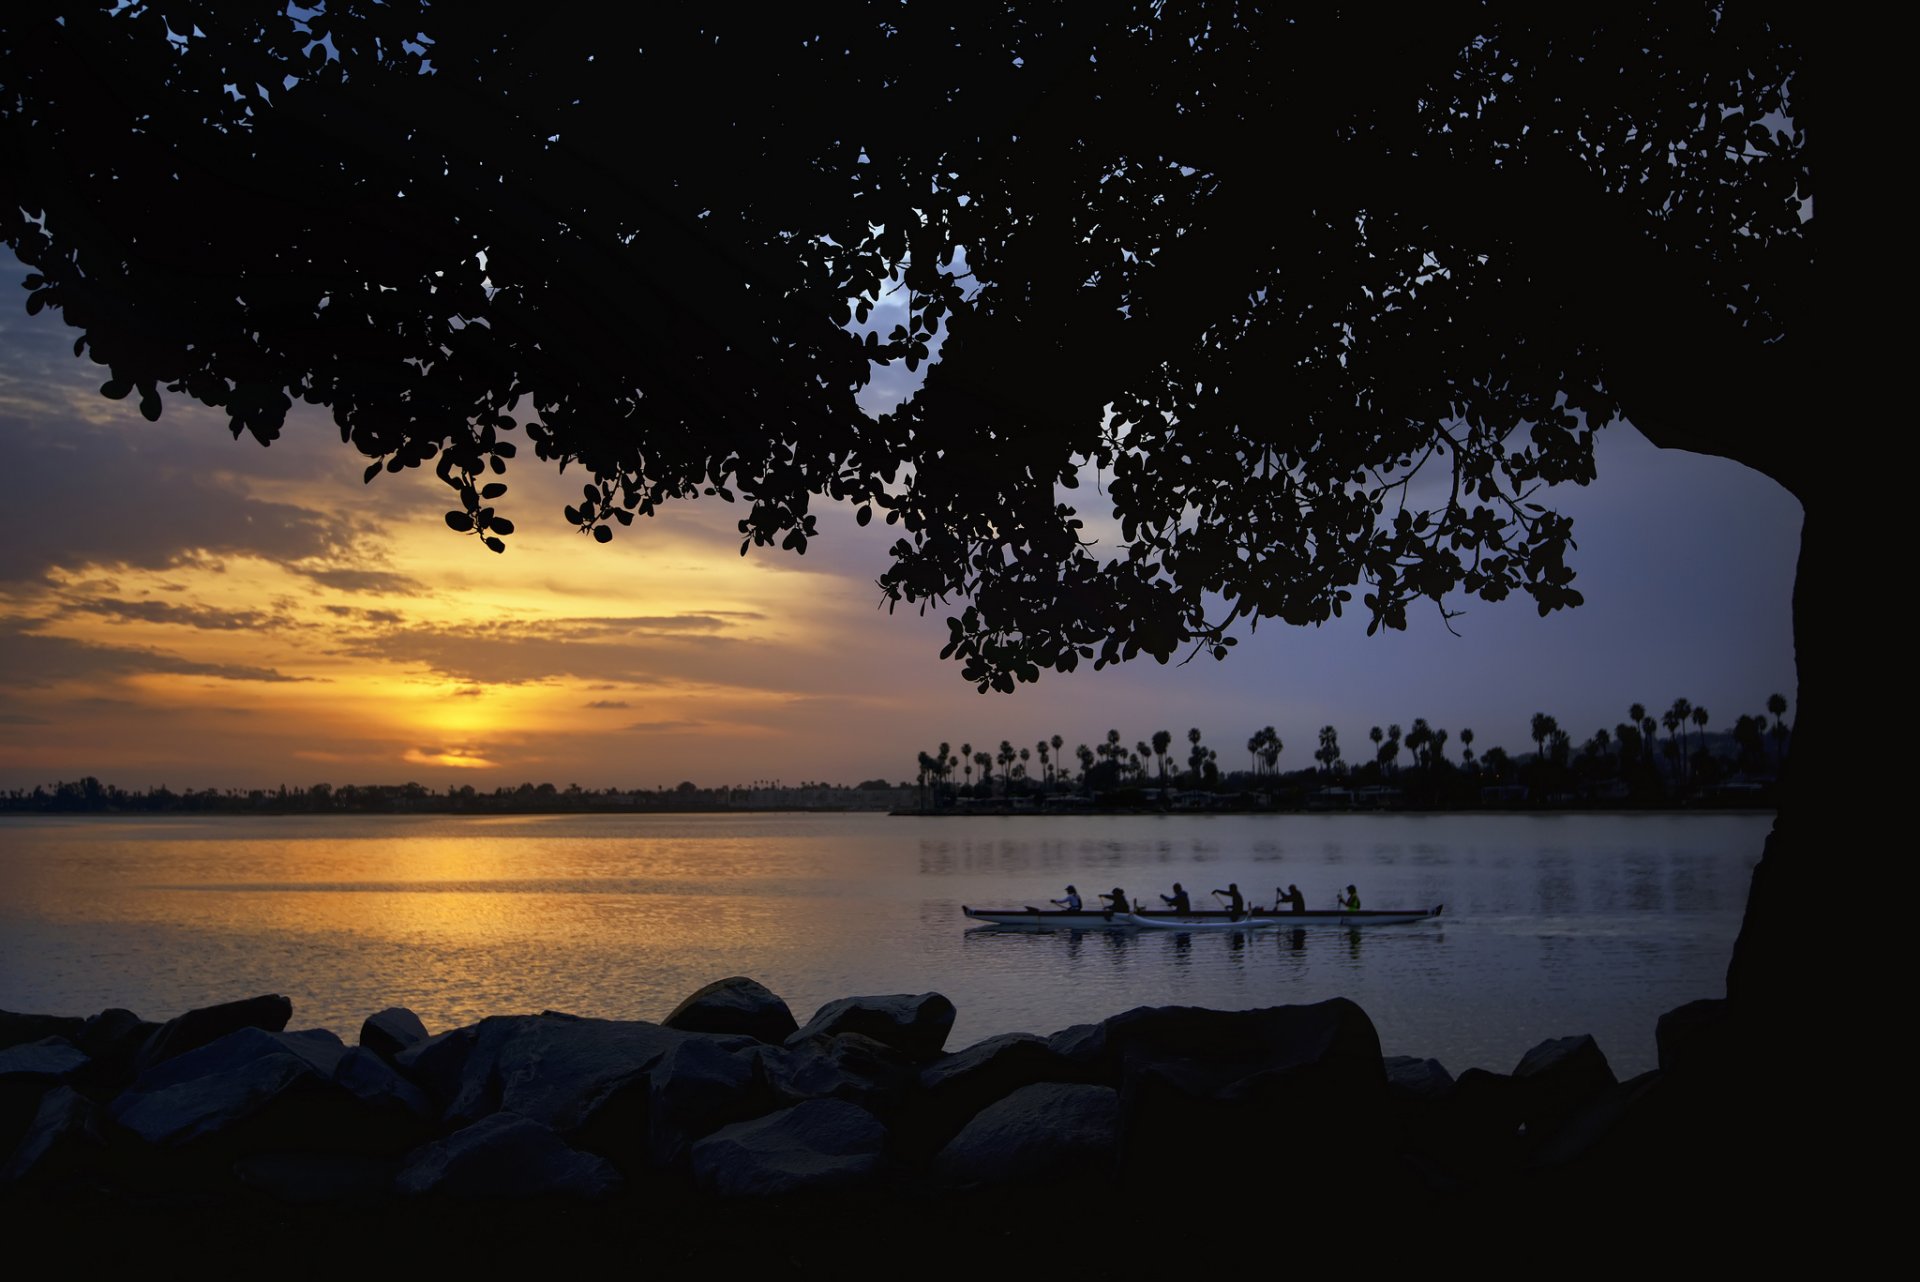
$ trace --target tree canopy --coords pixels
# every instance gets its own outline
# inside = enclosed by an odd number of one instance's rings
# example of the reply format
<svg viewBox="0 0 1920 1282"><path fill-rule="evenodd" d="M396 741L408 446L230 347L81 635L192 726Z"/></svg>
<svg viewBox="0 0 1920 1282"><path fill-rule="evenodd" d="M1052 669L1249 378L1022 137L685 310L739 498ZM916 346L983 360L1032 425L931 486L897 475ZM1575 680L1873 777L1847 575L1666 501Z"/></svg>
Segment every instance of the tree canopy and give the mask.
<svg viewBox="0 0 1920 1282"><path fill-rule="evenodd" d="M1812 268L1808 104L1793 96L1806 41L1772 6L1698 3L1636 8L1443 3L1393 11L1234 3L782 6L741 19L700 3L602 6L569 18L540 7L391 3L92 5L16 0L0 16L0 233L29 268L27 309L58 308L113 397L133 396L150 419L177 397L224 409L235 434L274 441L295 399L324 406L376 474L431 465L460 498L446 521L500 551L514 526L500 502L519 445L584 477L567 519L598 540L671 500L707 494L741 504L741 542L806 550L824 499L899 529L879 585L890 604L921 608L961 597L948 648L984 690L1093 662L1227 648L1247 622L1322 623L1353 600L1376 626L1404 627L1410 606L1525 593L1542 613L1575 604L1569 523L1538 488L1593 477L1593 430L1625 416L1658 443L1728 455L1797 485L1767 426L1809 404L1801 369ZM890 361L926 376L898 410L869 418L855 396ZM885 335L862 328L889 290L905 301L906 322ZM1087 520L1112 517L1119 542L1087 538Z"/></svg>

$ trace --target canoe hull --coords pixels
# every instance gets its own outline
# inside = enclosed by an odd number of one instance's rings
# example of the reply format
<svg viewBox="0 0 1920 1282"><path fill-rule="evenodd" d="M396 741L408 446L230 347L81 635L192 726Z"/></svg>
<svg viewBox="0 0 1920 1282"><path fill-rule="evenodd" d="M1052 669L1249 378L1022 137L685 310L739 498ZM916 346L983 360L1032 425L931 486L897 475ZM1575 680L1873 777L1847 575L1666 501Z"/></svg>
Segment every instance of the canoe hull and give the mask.
<svg viewBox="0 0 1920 1282"><path fill-rule="evenodd" d="M963 905L963 914L970 919L1001 926L1033 928L1210 930L1215 929L1285 928L1327 925L1352 927L1405 924L1431 919L1440 915L1441 906L1428 910L1317 910L1275 913L1257 910L1237 921L1226 911L1203 911L1181 914L1167 912L1109 913L1082 911L1014 909L975 909Z"/></svg>

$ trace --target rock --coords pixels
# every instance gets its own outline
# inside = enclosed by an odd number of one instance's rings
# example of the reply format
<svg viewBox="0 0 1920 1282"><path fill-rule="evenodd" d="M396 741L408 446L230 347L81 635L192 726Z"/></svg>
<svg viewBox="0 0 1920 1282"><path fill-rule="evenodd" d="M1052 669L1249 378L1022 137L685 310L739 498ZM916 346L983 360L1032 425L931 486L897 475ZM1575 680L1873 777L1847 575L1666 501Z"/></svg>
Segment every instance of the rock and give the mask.
<svg viewBox="0 0 1920 1282"><path fill-rule="evenodd" d="M1729 1011L1726 999L1700 999L1670 1010L1659 1017L1655 1031L1658 1067L1665 1072L1675 1072L1689 1055L1716 1048L1727 1026Z"/></svg>
<svg viewBox="0 0 1920 1282"><path fill-rule="evenodd" d="M663 1022L664 1026L688 1032L744 1035L769 1044L780 1044L797 1030L797 1024L788 1006L782 999L754 980L744 977L731 977L708 984L681 1002Z"/></svg>
<svg viewBox="0 0 1920 1282"><path fill-rule="evenodd" d="M961 1185L1036 1184L1054 1185L1083 1175L1109 1179L1115 1171L1120 1112L1119 1092L1107 1086L1054 1083L1027 1084L982 1110L941 1150L935 1161L935 1172L944 1182Z"/></svg>
<svg viewBox="0 0 1920 1282"><path fill-rule="evenodd" d="M1437 1100L1445 1097L1454 1087L1454 1078L1437 1059L1407 1056L1385 1057L1383 1065L1386 1073L1389 1089L1398 1097L1423 1100Z"/></svg>
<svg viewBox="0 0 1920 1282"><path fill-rule="evenodd" d="M497 1112L442 1139L422 1146L409 1155L393 1182L397 1190L408 1195L436 1195L464 1200L557 1197L588 1199L605 1197L620 1188L620 1174L603 1159L571 1148L550 1127L511 1112Z"/></svg>
<svg viewBox="0 0 1920 1282"><path fill-rule="evenodd" d="M857 1032L916 1059L927 1060L940 1054L957 1013L951 1001L937 993L842 998L823 1005L806 1026L787 1037L786 1045L796 1045L817 1036Z"/></svg>
<svg viewBox="0 0 1920 1282"><path fill-rule="evenodd" d="M1119 1080L1118 1065L1110 1051L1107 1036L1107 1027L1104 1023L1076 1025L1056 1032L1047 1038L1049 1048L1069 1062L1080 1076L1079 1080L1117 1085Z"/></svg>
<svg viewBox="0 0 1920 1282"><path fill-rule="evenodd" d="M285 1029L291 1017L291 1000L281 995L267 995L189 1011L157 1027L133 1059L132 1070L137 1075L181 1054L209 1044L239 1029L252 1028L278 1033Z"/></svg>
<svg viewBox="0 0 1920 1282"><path fill-rule="evenodd" d="M332 1074L332 1080L369 1108L425 1126L437 1120L439 1107L425 1092L401 1075L379 1055L363 1045L349 1050L339 1059Z"/></svg>
<svg viewBox="0 0 1920 1282"><path fill-rule="evenodd" d="M728 1126L697 1142L692 1149L693 1172L697 1187L728 1197L769 1197L843 1189L873 1182L881 1170L887 1130L877 1118L860 1107L840 1100L823 1099L804 1102L784 1111Z"/></svg>
<svg viewBox="0 0 1920 1282"><path fill-rule="evenodd" d="M0 1175L0 1182L38 1181L66 1177L95 1165L106 1148L100 1125L100 1106L68 1086L60 1086L47 1093Z"/></svg>
<svg viewBox="0 0 1920 1282"><path fill-rule="evenodd" d="M86 1022L80 1018L18 1013L0 1010L0 1050L56 1036L77 1043Z"/></svg>
<svg viewBox="0 0 1920 1282"><path fill-rule="evenodd" d="M460 1125L499 1110L510 1111L569 1135L589 1124L599 1105L647 1074L671 1048L698 1036L648 1023L547 1016L507 1016L486 1018L478 1025L471 1045L460 1058L458 1080L444 1111L443 1120ZM714 1043L727 1051L757 1044L746 1038L715 1038ZM398 1058L404 1068L407 1053Z"/></svg>
<svg viewBox="0 0 1920 1282"><path fill-rule="evenodd" d="M930 1154L945 1146L979 1111L1029 1085L1044 1082L1084 1081L1082 1071L1047 1040L1031 1034L1017 1033L992 1037L934 1061L921 1070L912 1106L895 1128L910 1148Z"/></svg>
<svg viewBox="0 0 1920 1282"><path fill-rule="evenodd" d="M395 1125L400 1110L358 1096L333 1078L348 1053L337 1037L323 1030L281 1034L248 1027L151 1068L115 1099L109 1109L117 1124L146 1143L167 1149L207 1145L235 1151L383 1152L403 1147L414 1138L413 1127Z"/></svg>
<svg viewBox="0 0 1920 1282"><path fill-rule="evenodd" d="M470 1025L446 1031L411 1045L391 1056L393 1065L443 1106L459 1091L467 1061L479 1039L480 1025Z"/></svg>
<svg viewBox="0 0 1920 1282"><path fill-rule="evenodd" d="M1617 1083L1600 1091L1597 1095L1575 1110L1557 1127L1540 1137L1526 1161L1527 1166L1537 1168L1564 1166L1589 1156L1623 1126L1630 1114L1657 1086L1662 1075L1660 1070L1654 1070L1622 1083Z"/></svg>
<svg viewBox="0 0 1920 1282"><path fill-rule="evenodd" d="M918 1080L918 1066L912 1059L891 1047L856 1032L817 1036L781 1048L765 1047L754 1052L777 1096L788 1104L829 1098L851 1103L884 1118L889 1118L907 1101Z"/></svg>
<svg viewBox="0 0 1920 1282"><path fill-rule="evenodd" d="M722 1049L718 1043L705 1038L691 1038L671 1048L650 1071L649 1146L651 1164L659 1169L674 1166L686 1158L694 1142L723 1126L764 1114L775 1106L775 1093L757 1060Z"/></svg>
<svg viewBox="0 0 1920 1282"><path fill-rule="evenodd" d="M404 1007L390 1007L369 1017L364 1021L359 1034L359 1045L390 1062L401 1051L428 1039L427 1029L416 1014Z"/></svg>
<svg viewBox="0 0 1920 1282"><path fill-rule="evenodd" d="M0 1051L0 1080L27 1079L49 1084L67 1081L76 1076L90 1064L90 1057L63 1037L49 1037L38 1041L16 1045Z"/></svg>
<svg viewBox="0 0 1920 1282"><path fill-rule="evenodd" d="M1589 1035L1548 1040L1528 1050L1514 1070L1513 1077L1522 1086L1523 1121L1534 1136L1551 1129L1618 1083L1596 1041Z"/></svg>
<svg viewBox="0 0 1920 1282"><path fill-rule="evenodd" d="M1458 1076L1450 1093L1425 1112L1410 1142L1415 1149L1460 1175L1475 1177L1515 1168L1526 1150L1527 1138L1522 1129L1525 1115L1524 1087L1509 1076L1471 1067Z"/></svg>
<svg viewBox="0 0 1920 1282"><path fill-rule="evenodd" d="M1232 1012L1183 1007L1143 1008L1106 1020L1107 1054L1120 1066L1124 1145L1127 1163L1145 1173L1190 1160L1203 1178L1225 1179L1224 1172L1244 1163L1247 1135L1272 1135L1319 1155L1323 1164L1359 1163L1383 1143L1390 1124L1386 1076L1376 1031L1362 1009L1343 998L1314 1004Z"/></svg>
<svg viewBox="0 0 1920 1282"><path fill-rule="evenodd" d="M132 1065L140 1050L160 1028L158 1024L143 1019L133 1012L122 1008L109 1008L87 1019L76 1043L101 1066L102 1072L118 1082L132 1076Z"/></svg>

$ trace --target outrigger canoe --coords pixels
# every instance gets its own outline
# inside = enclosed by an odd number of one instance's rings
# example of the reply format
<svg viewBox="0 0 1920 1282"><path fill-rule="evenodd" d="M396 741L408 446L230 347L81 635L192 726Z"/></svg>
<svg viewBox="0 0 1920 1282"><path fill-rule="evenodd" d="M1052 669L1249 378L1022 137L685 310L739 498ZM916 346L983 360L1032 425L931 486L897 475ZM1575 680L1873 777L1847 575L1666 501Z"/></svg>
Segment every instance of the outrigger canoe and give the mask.
<svg viewBox="0 0 1920 1282"><path fill-rule="evenodd" d="M1087 929L1142 928L1183 930L1264 927L1304 927L1310 925L1396 925L1427 920L1441 915L1443 904L1430 909L1380 910L1319 910L1275 912L1258 908L1237 917L1225 910L1202 910L1183 913L1155 910L1120 913L1093 910L1027 909L976 909L963 905L963 914L970 919L1004 926Z"/></svg>

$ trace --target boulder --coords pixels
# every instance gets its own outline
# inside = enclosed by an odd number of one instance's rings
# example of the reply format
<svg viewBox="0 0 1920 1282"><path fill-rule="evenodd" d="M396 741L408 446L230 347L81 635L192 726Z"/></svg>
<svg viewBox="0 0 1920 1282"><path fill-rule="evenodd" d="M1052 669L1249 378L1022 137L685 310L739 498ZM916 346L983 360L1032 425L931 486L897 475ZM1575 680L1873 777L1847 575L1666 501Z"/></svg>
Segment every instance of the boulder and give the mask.
<svg viewBox="0 0 1920 1282"><path fill-rule="evenodd" d="M33 1122L47 1092L57 1085L76 1080L91 1063L85 1054L62 1037L50 1036L38 1041L18 1044L0 1051L0 1155L9 1152L21 1139Z"/></svg>
<svg viewBox="0 0 1920 1282"><path fill-rule="evenodd" d="M323 1029L286 1034L244 1027L208 1045L179 1055L145 1072L113 1101L109 1111L121 1128L147 1143L165 1149L195 1148L235 1154L272 1151L389 1152L401 1149L417 1137L417 1127L408 1123L403 1106L381 1102L380 1092L363 1086L365 1097L334 1079L348 1053L337 1037Z"/></svg>
<svg viewBox="0 0 1920 1282"><path fill-rule="evenodd" d="M727 1197L770 1197L844 1189L873 1182L882 1169L887 1133L882 1122L864 1109L837 1099L811 1100L761 1118L728 1126L697 1142L692 1149L693 1172L697 1187Z"/></svg>
<svg viewBox="0 0 1920 1282"><path fill-rule="evenodd" d="M401 1075L383 1058L364 1045L349 1050L340 1058L332 1073L333 1081L370 1109L388 1114L394 1118L426 1126L438 1119L439 1107L425 1092Z"/></svg>
<svg viewBox="0 0 1920 1282"><path fill-rule="evenodd" d="M37 1111L0 1175L0 1182L38 1181L66 1177L95 1165L106 1147L100 1124L100 1106L68 1086L59 1086L42 1097Z"/></svg>
<svg viewBox="0 0 1920 1282"><path fill-rule="evenodd" d="M1324 1163L1356 1162L1381 1144L1390 1127L1386 1076L1376 1031L1362 1009L1343 998L1314 1004L1231 1012L1182 1007L1143 1008L1106 1020L1107 1055L1118 1065L1122 1091L1123 1143L1127 1162L1144 1171L1166 1170L1166 1163L1192 1159L1201 1175L1216 1179L1243 1163L1249 1136L1272 1137L1322 1154Z"/></svg>
<svg viewBox="0 0 1920 1282"><path fill-rule="evenodd" d="M797 1024L788 1006L782 999L754 980L737 976L709 983L681 1002L663 1022L664 1026L688 1032L744 1035L764 1043L778 1044L797 1031Z"/></svg>
<svg viewBox="0 0 1920 1282"><path fill-rule="evenodd" d="M891 1118L908 1100L918 1080L918 1063L896 1049L864 1035L852 1032L817 1036L782 1047L764 1047L753 1052L779 1100L790 1103L833 1098L856 1105L883 1118Z"/></svg>
<svg viewBox="0 0 1920 1282"><path fill-rule="evenodd" d="M122 1008L109 1008L87 1019L76 1043L99 1064L103 1074L116 1081L124 1081L132 1075L132 1065L140 1050L160 1028L158 1024L143 1019L133 1012Z"/></svg>
<svg viewBox="0 0 1920 1282"><path fill-rule="evenodd" d="M651 1165L664 1169L684 1162L694 1142L725 1125L764 1114L776 1106L775 1093L758 1059L726 1050L708 1038L690 1038L672 1047L650 1071L648 1141Z"/></svg>
<svg viewBox="0 0 1920 1282"><path fill-rule="evenodd" d="M25 1079L50 1084L71 1080L90 1064L90 1057L63 1037L48 1037L35 1042L18 1044L0 1051L0 1081Z"/></svg>
<svg viewBox="0 0 1920 1282"><path fill-rule="evenodd" d="M789 1047L817 1037L856 1032L919 1060L928 1060L940 1054L957 1013L951 1001L941 994L931 992L915 995L860 996L837 999L822 1006L809 1023L785 1039Z"/></svg>
<svg viewBox="0 0 1920 1282"><path fill-rule="evenodd" d="M1119 1068L1109 1050L1107 1026L1103 1023L1077 1025L1055 1032L1046 1039L1050 1049L1070 1063L1078 1075L1078 1080L1117 1085L1119 1080Z"/></svg>
<svg viewBox="0 0 1920 1282"><path fill-rule="evenodd" d="M458 1078L447 1100L443 1120L462 1125L496 1111L507 1110L568 1135L588 1125L599 1106L648 1073L670 1049L698 1035L643 1022L542 1015L489 1017L476 1027L470 1048L450 1050L448 1060L459 1058ZM757 1045L748 1038L715 1038L720 1049L731 1050ZM397 1059L404 1069L407 1064L412 1048Z"/></svg>
<svg viewBox="0 0 1920 1282"><path fill-rule="evenodd" d="M1084 1080L1081 1069L1044 1039L1031 1034L1017 1033L992 1037L929 1063L921 1070L911 1107L895 1128L909 1148L931 1154L945 1145L981 1110L1027 1086L1043 1082L1072 1082Z"/></svg>
<svg viewBox="0 0 1920 1282"><path fill-rule="evenodd" d="M386 1060L390 1061L403 1050L427 1040L429 1035L423 1023L415 1013L405 1007L390 1007L370 1016L364 1021L359 1034L359 1045Z"/></svg>
<svg viewBox="0 0 1920 1282"><path fill-rule="evenodd" d="M292 1011L290 999L280 995L265 995L244 1000L189 1011L156 1028L132 1060L132 1071L137 1075L179 1055L214 1042L239 1029L252 1028L278 1034L287 1027Z"/></svg>
<svg viewBox="0 0 1920 1282"><path fill-rule="evenodd" d="M393 1055L390 1060L396 1068L443 1106L459 1092L467 1061L479 1039L480 1024L452 1029L412 1044Z"/></svg>
<svg viewBox="0 0 1920 1282"><path fill-rule="evenodd" d="M1524 1121L1533 1136L1549 1131L1618 1083L1601 1049L1590 1035L1547 1040L1527 1051L1511 1075L1521 1085Z"/></svg>
<svg viewBox="0 0 1920 1282"><path fill-rule="evenodd" d="M1527 1166L1537 1169L1564 1166L1594 1154L1623 1128L1636 1108L1657 1088L1662 1075L1661 1070L1654 1070L1624 1082L1606 1087L1570 1114L1554 1129L1542 1135L1534 1145L1526 1161Z"/></svg>
<svg viewBox="0 0 1920 1282"><path fill-rule="evenodd" d="M440 1140L424 1145L409 1155L394 1180L394 1188L407 1195L433 1195L463 1200L519 1199L533 1197L602 1198L616 1191L622 1182L617 1171L605 1160L570 1147L548 1126L511 1112L497 1112Z"/></svg>
<svg viewBox="0 0 1920 1282"><path fill-rule="evenodd" d="M1408 1056L1386 1056L1383 1063L1390 1091L1398 1098L1430 1101L1444 1098L1454 1087L1454 1078L1437 1059Z"/></svg>
<svg viewBox="0 0 1920 1282"><path fill-rule="evenodd" d="M1658 1067L1664 1072L1673 1072L1689 1057L1717 1048L1727 1027L1729 1010L1725 999L1700 999L1670 1010L1659 1017L1655 1031Z"/></svg>
<svg viewBox="0 0 1920 1282"><path fill-rule="evenodd" d="M50 1037L58 1037L77 1043L86 1021L76 1017L66 1017L12 1012L0 1010L0 1051L21 1044L40 1041Z"/></svg>
<svg viewBox="0 0 1920 1282"><path fill-rule="evenodd" d="M1526 1109L1524 1087L1509 1076L1471 1067L1458 1076L1451 1091L1423 1114L1409 1144L1416 1150L1461 1176L1475 1178L1516 1168L1526 1149L1527 1137L1523 1128Z"/></svg>
<svg viewBox="0 0 1920 1282"><path fill-rule="evenodd" d="M1107 1086L1044 1082L1021 1087L975 1115L937 1155L934 1171L943 1182L959 1185L1042 1184L1051 1186L1080 1177L1111 1178L1115 1169L1120 1112L1119 1092Z"/></svg>

